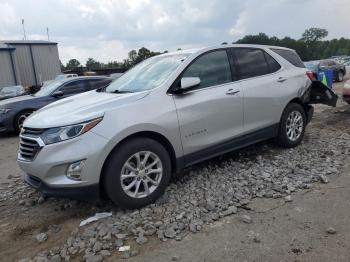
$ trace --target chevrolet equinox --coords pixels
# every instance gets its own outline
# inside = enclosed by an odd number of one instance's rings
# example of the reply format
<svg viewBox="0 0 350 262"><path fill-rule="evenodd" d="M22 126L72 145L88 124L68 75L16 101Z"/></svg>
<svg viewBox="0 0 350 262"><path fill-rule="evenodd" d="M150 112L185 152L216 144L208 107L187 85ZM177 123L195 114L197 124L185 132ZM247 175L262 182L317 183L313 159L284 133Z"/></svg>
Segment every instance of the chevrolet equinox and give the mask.
<svg viewBox="0 0 350 262"><path fill-rule="evenodd" d="M265 140L275 138L280 146L289 148L296 146L302 141L306 126L313 114L313 107L309 104L322 103L335 106L338 98L331 90L311 78L299 57L294 50L279 47L252 45L223 45L213 47L167 53L147 59L104 88L66 98L51 104L33 113L24 123L20 136L18 162L24 173L25 181L45 194L51 196L60 196L84 199L97 199L102 192L118 205L127 208L138 208L153 202L162 195L172 175L197 162Z"/></svg>

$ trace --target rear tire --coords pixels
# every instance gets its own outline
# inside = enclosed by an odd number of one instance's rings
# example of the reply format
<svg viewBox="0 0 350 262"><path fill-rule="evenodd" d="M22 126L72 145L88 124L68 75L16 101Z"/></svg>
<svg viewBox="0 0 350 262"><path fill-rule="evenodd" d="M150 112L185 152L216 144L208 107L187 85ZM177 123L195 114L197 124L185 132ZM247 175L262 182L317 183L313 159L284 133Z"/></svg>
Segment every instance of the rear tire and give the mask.
<svg viewBox="0 0 350 262"><path fill-rule="evenodd" d="M139 208L152 203L163 194L169 182L171 175L171 163L169 155L166 149L159 143L153 139L145 138L135 138L123 144L113 152L109 158L104 171L103 182L104 189L109 198L116 204L121 207L130 209Z"/></svg>
<svg viewBox="0 0 350 262"><path fill-rule="evenodd" d="M14 120L14 129L16 134L19 134L23 125L24 121L35 111L31 110L26 110L17 114Z"/></svg>
<svg viewBox="0 0 350 262"><path fill-rule="evenodd" d="M277 142L280 146L288 148L294 147L300 144L303 138L307 122L304 108L299 104L294 103L290 103L285 109L281 118L279 129L279 133L277 138Z"/></svg>
<svg viewBox="0 0 350 262"><path fill-rule="evenodd" d="M344 73L341 71L339 71L337 77L337 81L339 82L343 82L344 78Z"/></svg>

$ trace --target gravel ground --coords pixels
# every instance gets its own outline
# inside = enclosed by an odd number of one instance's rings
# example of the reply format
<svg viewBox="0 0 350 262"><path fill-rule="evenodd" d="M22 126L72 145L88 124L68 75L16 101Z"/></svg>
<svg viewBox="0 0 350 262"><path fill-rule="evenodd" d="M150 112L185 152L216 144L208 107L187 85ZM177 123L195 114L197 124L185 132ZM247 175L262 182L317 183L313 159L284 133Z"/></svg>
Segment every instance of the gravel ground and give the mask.
<svg viewBox="0 0 350 262"><path fill-rule="evenodd" d="M308 126L303 143L294 149L281 149L269 141L203 163L186 170L182 176L172 181L164 196L154 204L136 211L121 210L107 202L96 205L81 202L58 199L45 199L39 193L25 185L15 167L4 169L7 174L1 173L2 183L0 190L0 222L1 232L0 249L1 259L19 260L24 261L81 261L101 261L108 259L130 258L135 256L142 257L141 246L158 239L156 244L161 248L160 241L180 241L190 234L200 232L209 226L232 216L238 217L237 223L250 224L255 223L247 211L252 210L256 199L280 199L287 203L293 201L293 193L311 189L318 184L327 184L341 173L342 168L349 158L350 139L349 124L350 111L340 102L339 108L333 109L318 105L313 122ZM80 221L97 212L112 212L112 216L82 227L78 227ZM3 159L8 159L5 164L15 166L15 158L1 153L0 158L3 166ZM261 242L260 235L250 231L249 236L254 242ZM7 137L2 142L15 144L17 138ZM119 247L127 245L131 246L130 250L118 252ZM175 261L179 258L171 257Z"/></svg>

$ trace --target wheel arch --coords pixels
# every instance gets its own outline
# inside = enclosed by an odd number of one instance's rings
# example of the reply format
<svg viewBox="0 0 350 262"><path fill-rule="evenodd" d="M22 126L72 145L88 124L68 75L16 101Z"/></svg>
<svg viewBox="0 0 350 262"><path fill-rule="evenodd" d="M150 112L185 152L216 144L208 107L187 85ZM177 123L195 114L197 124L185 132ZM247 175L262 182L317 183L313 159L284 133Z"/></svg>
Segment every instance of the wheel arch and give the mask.
<svg viewBox="0 0 350 262"><path fill-rule="evenodd" d="M115 145L109 153L106 158L104 162L101 170L100 179L100 192L104 192L103 188L105 169L108 162L112 154L122 145L135 138L149 138L154 140L161 144L166 150L168 152L171 162L171 166L173 173L178 170L179 166L177 162L176 155L175 151L170 141L163 135L157 132L153 131L139 131L124 138Z"/></svg>
<svg viewBox="0 0 350 262"><path fill-rule="evenodd" d="M19 115L25 112L29 111L33 112L37 110L38 109L30 108L24 108L26 109L22 109L16 113L12 121L12 124L15 129L16 129L16 121Z"/></svg>
<svg viewBox="0 0 350 262"><path fill-rule="evenodd" d="M282 114L281 115L281 120L283 115L283 114L285 110L289 104L294 103L301 105L303 107L307 121L307 123L312 119L309 119L309 113L308 115L310 105L307 104L303 102L303 101L300 97L296 97L292 99L286 104L286 105L283 110Z"/></svg>

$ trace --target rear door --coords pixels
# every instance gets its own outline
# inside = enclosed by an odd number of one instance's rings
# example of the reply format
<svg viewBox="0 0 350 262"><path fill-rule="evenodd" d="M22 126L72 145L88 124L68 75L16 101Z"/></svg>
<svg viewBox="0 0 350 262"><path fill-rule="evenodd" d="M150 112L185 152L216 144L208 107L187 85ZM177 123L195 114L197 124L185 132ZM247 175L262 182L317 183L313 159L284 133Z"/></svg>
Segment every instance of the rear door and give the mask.
<svg viewBox="0 0 350 262"><path fill-rule="evenodd" d="M192 163L224 151L229 140L243 133L243 98L240 86L235 80L235 76L230 65L227 50L223 49L219 49L201 55L188 67L184 71L174 85L178 84L182 77L199 77L201 81L199 86L182 94L176 95L172 95L176 106L186 163Z"/></svg>
<svg viewBox="0 0 350 262"><path fill-rule="evenodd" d="M288 84L288 76L285 75L281 69L281 65L271 56L261 49L255 48L237 48L232 48L234 58L238 68L239 83L240 83L244 96L243 105L244 103L244 132L249 133L266 128L271 128L280 121L280 119L282 108L281 98L284 97L287 89L283 87Z"/></svg>

